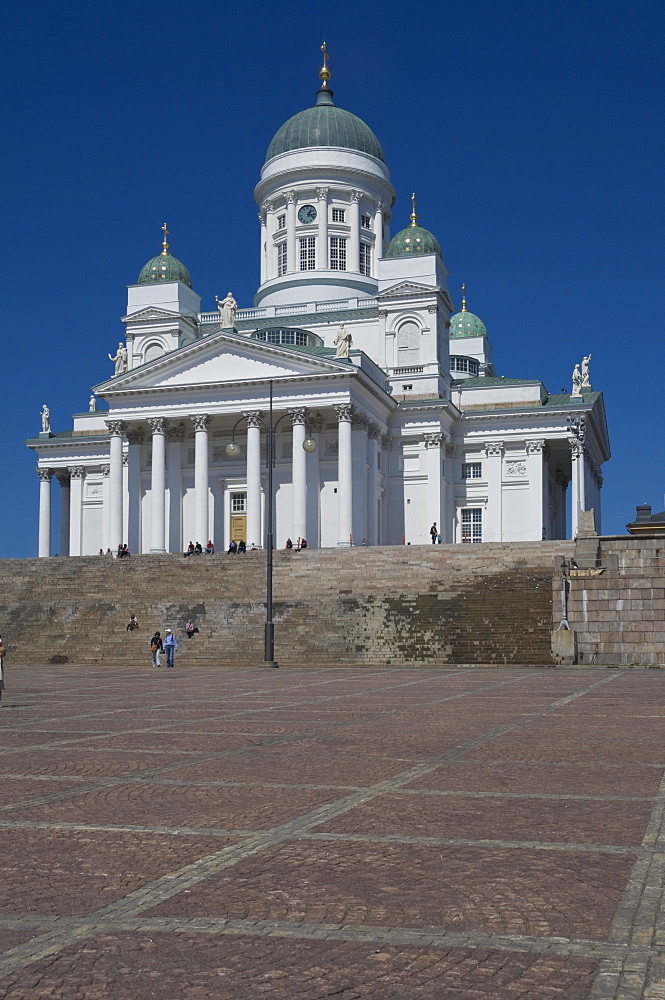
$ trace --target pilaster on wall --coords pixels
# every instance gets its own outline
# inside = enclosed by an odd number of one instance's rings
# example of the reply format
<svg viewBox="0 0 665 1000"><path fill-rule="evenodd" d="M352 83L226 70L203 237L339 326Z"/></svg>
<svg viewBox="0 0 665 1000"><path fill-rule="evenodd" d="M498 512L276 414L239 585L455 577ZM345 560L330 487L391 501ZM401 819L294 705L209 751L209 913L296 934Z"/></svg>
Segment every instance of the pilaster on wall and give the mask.
<svg viewBox="0 0 665 1000"><path fill-rule="evenodd" d="M488 488L488 500L485 523L483 530L483 541L496 542L502 541L503 531L503 513L502 480L504 441L495 441L485 443L486 459L486 476Z"/></svg>

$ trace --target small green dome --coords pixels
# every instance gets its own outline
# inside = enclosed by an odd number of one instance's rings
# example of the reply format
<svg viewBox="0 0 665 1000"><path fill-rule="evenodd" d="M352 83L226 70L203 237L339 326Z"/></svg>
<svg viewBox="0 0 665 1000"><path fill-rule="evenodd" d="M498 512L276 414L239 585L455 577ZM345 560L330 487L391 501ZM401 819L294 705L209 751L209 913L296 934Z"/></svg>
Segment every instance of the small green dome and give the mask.
<svg viewBox="0 0 665 1000"><path fill-rule="evenodd" d="M450 320L450 338L479 337L488 337L486 328L480 317L464 309L452 316Z"/></svg>
<svg viewBox="0 0 665 1000"><path fill-rule="evenodd" d="M191 288L191 278L188 270L181 262L167 251L164 251L147 262L142 268L138 277L138 284L144 284L179 280Z"/></svg>
<svg viewBox="0 0 665 1000"><path fill-rule="evenodd" d="M333 105L333 91L323 87L318 93L316 105L298 113L285 122L274 136L267 150L266 162L280 154L290 151L313 147L337 147L355 150L366 153L384 162L384 156L380 143L372 131L361 119L349 112Z"/></svg>
<svg viewBox="0 0 665 1000"><path fill-rule="evenodd" d="M391 241L385 256L389 258L435 253L442 257L441 248L437 240L431 232L417 225L411 225L395 235Z"/></svg>

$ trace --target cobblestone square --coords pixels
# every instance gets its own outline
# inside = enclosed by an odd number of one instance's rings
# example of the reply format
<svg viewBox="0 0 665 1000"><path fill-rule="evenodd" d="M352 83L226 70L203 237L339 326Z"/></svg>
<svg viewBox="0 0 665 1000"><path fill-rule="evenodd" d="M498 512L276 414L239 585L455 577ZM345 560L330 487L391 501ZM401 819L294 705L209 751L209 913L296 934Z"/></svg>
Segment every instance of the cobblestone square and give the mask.
<svg viewBox="0 0 665 1000"><path fill-rule="evenodd" d="M658 1000L665 995L665 793L663 737L665 674L655 670L430 668L237 670L179 666L173 671L65 666L13 667L8 663L8 685L0 711L0 879L0 1000L153 1000L276 1000L374 997L378 1000Z"/></svg>

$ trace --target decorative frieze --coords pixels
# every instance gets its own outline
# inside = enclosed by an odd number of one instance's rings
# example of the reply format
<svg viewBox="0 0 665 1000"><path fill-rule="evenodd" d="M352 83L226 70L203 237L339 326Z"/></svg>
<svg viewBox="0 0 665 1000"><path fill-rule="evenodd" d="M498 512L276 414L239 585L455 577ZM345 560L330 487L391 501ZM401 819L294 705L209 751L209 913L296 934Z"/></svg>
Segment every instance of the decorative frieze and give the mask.
<svg viewBox="0 0 665 1000"><path fill-rule="evenodd" d="M526 464L523 460L510 460L505 462L505 476L515 478L526 477L527 473Z"/></svg>

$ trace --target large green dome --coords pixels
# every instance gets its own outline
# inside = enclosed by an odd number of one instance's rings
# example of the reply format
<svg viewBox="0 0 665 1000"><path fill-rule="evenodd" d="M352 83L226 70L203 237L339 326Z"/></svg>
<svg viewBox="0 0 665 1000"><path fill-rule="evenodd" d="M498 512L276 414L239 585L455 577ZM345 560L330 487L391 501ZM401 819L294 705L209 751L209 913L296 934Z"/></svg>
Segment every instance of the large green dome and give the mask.
<svg viewBox="0 0 665 1000"><path fill-rule="evenodd" d="M395 235L391 241L385 256L389 258L435 253L442 257L441 248L437 240L431 232L417 225L410 225Z"/></svg>
<svg viewBox="0 0 665 1000"><path fill-rule="evenodd" d="M464 309L450 317L450 338L479 337L488 337L486 328L480 317Z"/></svg>
<svg viewBox="0 0 665 1000"><path fill-rule="evenodd" d="M337 147L364 152L384 162L384 156L380 143L372 131L361 119L349 112L333 105L333 90L322 88L318 92L316 105L298 113L285 122L274 136L267 150L266 161L280 154L290 151L313 147Z"/></svg>
<svg viewBox="0 0 665 1000"><path fill-rule="evenodd" d="M185 265L167 251L163 251L162 253L148 261L142 268L138 277L138 284L144 284L179 280L191 288L191 278L188 270Z"/></svg>

